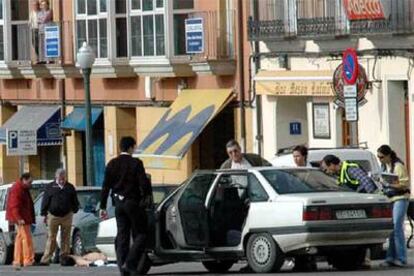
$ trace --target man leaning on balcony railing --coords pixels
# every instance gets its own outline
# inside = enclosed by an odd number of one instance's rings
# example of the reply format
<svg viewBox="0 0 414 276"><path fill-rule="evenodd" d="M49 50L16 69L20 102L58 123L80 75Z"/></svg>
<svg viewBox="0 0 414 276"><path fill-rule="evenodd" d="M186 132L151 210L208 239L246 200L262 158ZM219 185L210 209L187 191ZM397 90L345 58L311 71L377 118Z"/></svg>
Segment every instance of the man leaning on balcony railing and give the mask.
<svg viewBox="0 0 414 276"><path fill-rule="evenodd" d="M45 56L45 27L48 23L52 22L53 16L52 10L50 9L48 0L41 0L39 1L34 1L33 6L33 10L30 15L30 26L32 29L32 40L34 49L37 56L37 64L44 64L47 62L49 63Z"/></svg>

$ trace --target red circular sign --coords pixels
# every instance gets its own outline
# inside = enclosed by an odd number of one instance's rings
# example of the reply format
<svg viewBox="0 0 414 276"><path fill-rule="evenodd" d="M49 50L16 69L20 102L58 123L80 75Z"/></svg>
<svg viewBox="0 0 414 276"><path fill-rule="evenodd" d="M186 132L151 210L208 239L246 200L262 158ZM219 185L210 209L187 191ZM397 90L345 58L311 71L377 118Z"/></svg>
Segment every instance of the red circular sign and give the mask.
<svg viewBox="0 0 414 276"><path fill-rule="evenodd" d="M346 83L345 82L343 77L343 64L340 64L336 69L334 73L333 80L333 85L337 100L341 106L344 102L344 85L350 85ZM364 68L359 64L358 65L358 75L356 79L355 84L357 87L357 101L360 102L364 99L366 92L366 85L368 81L366 73Z"/></svg>
<svg viewBox="0 0 414 276"><path fill-rule="evenodd" d="M343 73L342 75L344 80L346 84L352 85L356 82L358 75L358 71L359 67L358 64L358 60L356 50L352 48L348 48L348 49L344 51L343 56L343 63L342 61L343 67Z"/></svg>

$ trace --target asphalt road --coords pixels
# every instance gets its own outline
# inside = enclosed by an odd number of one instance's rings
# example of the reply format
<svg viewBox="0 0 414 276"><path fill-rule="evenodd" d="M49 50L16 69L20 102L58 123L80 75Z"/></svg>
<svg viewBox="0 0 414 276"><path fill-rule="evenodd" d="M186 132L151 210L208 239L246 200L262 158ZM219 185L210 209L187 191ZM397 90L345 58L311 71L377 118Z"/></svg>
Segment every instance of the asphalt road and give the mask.
<svg viewBox="0 0 414 276"><path fill-rule="evenodd" d="M10 266L0 266L0 276L15 276L19 275L38 276L48 275L46 276L87 275L98 275L100 276L119 275L116 267L100 267L88 268L66 267L62 267L58 265L53 265L48 267L38 267L24 268L20 271L16 271ZM318 263L318 272L299 273L295 273L290 270L288 265L285 265L279 274L290 275L304 275L306 276L321 275L325 276L333 274L338 275L365 275L386 276L390 275L395 276L414 276L414 261L413 254L410 255L409 265L403 269L397 268L384 268L379 266L379 262L373 262L371 270L363 270L348 272L342 272L336 271L325 264L327 263ZM217 274L211 274L206 271L201 264L195 263L181 263L177 264L169 265L159 267L155 267L150 270L149 275L158 276L182 275L186 276L205 275L219 275ZM240 263L233 266L230 272L222 275L260 275L262 274L244 273L239 272L240 268L244 267L244 264Z"/></svg>

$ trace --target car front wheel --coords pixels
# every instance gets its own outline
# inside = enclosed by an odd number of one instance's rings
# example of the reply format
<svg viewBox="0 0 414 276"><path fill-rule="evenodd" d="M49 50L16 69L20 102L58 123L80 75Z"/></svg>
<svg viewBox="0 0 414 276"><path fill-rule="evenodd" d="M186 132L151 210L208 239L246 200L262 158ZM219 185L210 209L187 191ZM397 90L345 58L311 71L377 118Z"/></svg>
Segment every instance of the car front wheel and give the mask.
<svg viewBox="0 0 414 276"><path fill-rule="evenodd" d="M11 246L7 246L6 241L4 237L2 232L0 232L0 265L3 265L10 264L12 260L12 255L13 247Z"/></svg>
<svg viewBox="0 0 414 276"><path fill-rule="evenodd" d="M285 259L283 253L270 234L264 233L259 234L255 234L251 236L248 241L246 250L246 254L249 266L254 272L259 273L264 273L275 272L279 270L283 264Z"/></svg>
<svg viewBox="0 0 414 276"><path fill-rule="evenodd" d="M202 262L203 265L209 272L214 273L222 273L226 272L233 266L234 262L235 261L224 261L217 260L213 261L206 261Z"/></svg>

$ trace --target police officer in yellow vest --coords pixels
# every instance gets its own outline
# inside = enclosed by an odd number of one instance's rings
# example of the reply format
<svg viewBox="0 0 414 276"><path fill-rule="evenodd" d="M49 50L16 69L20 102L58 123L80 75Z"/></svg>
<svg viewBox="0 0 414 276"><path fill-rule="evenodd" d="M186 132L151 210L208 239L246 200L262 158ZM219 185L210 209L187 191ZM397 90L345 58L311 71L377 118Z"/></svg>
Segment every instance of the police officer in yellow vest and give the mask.
<svg viewBox="0 0 414 276"><path fill-rule="evenodd" d="M358 164L346 161L341 162L341 161L337 156L333 155L328 155L324 157L321 166L326 173L337 176L338 185L347 187L357 192L364 193L373 193L377 190L377 186L373 180L369 176Z"/></svg>

